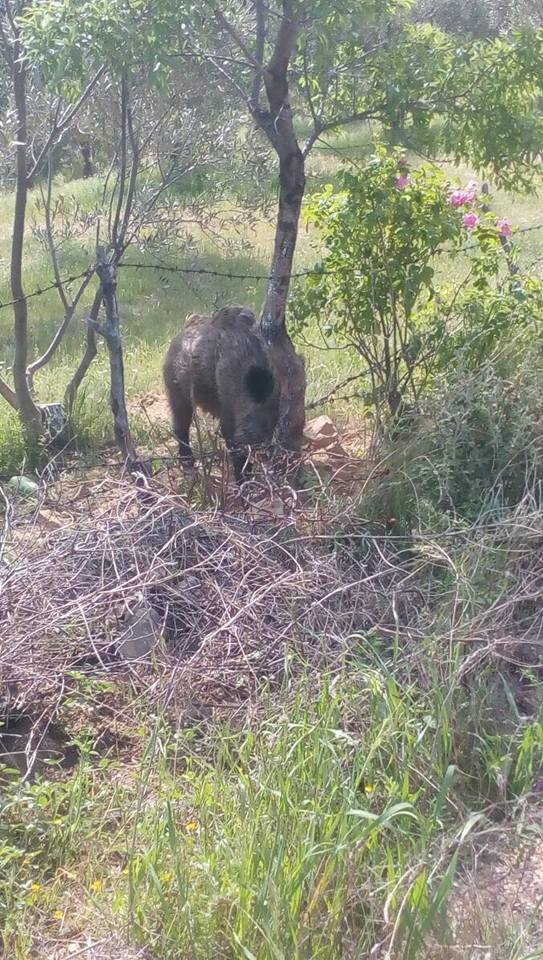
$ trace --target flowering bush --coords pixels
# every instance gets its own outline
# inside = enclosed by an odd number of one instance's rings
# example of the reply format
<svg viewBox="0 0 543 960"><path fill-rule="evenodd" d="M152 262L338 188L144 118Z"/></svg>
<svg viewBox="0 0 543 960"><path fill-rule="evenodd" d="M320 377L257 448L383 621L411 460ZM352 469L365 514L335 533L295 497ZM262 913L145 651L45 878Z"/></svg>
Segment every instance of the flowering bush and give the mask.
<svg viewBox="0 0 543 960"><path fill-rule="evenodd" d="M462 350L467 362L479 362L481 349L489 350L509 326L528 324L532 315L541 315L541 288L537 282L524 283L518 274L510 276L511 248L504 253L503 240L512 236L511 224L487 211L488 196L480 193L474 181L463 187L452 187L441 172L428 164L410 172L403 155L381 153L359 173L343 173L339 192L330 186L314 199L307 213L320 229L326 253L316 272L297 289L292 306L295 322L299 328L316 317L326 333L352 345L364 359L368 377L367 400L380 418L386 410L395 418L406 406L416 404L421 391L439 368L450 361L451 349ZM455 284L442 275L440 256L444 251L457 258L453 273L459 275Z"/></svg>

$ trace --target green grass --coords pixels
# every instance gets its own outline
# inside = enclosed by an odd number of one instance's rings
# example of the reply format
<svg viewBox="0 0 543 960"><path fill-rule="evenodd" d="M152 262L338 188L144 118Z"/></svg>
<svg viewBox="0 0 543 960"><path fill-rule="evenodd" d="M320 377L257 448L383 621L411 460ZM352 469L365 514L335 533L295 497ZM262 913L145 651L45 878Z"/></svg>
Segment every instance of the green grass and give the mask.
<svg viewBox="0 0 543 960"><path fill-rule="evenodd" d="M217 958L324 960L368 956L377 942L388 943L390 956L410 960L428 956L425 945L444 936L444 908L457 871L478 832L492 833L491 803L497 796L496 778L507 760L516 775L510 779L511 800L528 790L543 755L543 729L536 719L499 736L483 682L476 698L455 679L454 662L440 676L430 668L425 690L390 658L382 660L361 641L360 655L337 674L303 679L272 698L261 697L260 720L237 728L223 724L175 731L160 716L141 718L139 755L125 765L94 753L90 703L97 701L92 679L83 681L78 696L79 709L87 702L87 733L77 741L83 755L75 772L67 780L43 779L30 787L15 779L2 798L0 824L0 924L6 956L21 960L52 939L76 940L82 930L99 938L117 931L163 960L211 960Z"/></svg>
<svg viewBox="0 0 543 960"><path fill-rule="evenodd" d="M226 303L246 303L259 311L265 295L266 281L206 275L187 275L127 267L120 269L118 290L125 349L127 392L129 399L150 391L162 391L161 369L163 357L169 341L182 327L187 315L193 312L208 312ZM225 210L219 204L212 227L221 238L216 241L196 228L191 228L192 240L185 239L185 249L167 253L164 260L177 266L204 268L218 273L267 276L273 239L273 221L257 220L240 239L231 204ZM94 288L91 284L82 301L63 343L50 364L36 374L35 386L40 403L60 400L83 350L85 314L93 297ZM107 397L107 360L101 344L100 355L94 363L82 390L76 427L87 442L95 446L112 437ZM31 358L39 356L48 346L62 317L62 306L55 290L29 300L29 350ZM343 376L349 375L355 368L357 358L342 351L332 353L308 349L310 399L320 397ZM0 404L0 475L6 476L20 470L24 461L24 449L17 437L17 424L7 404ZM29 234L25 248L25 286L28 293L51 281L51 271L47 254L34 235ZM92 261L92 238L84 236L63 245L59 259L62 276L80 272ZM99 179L57 185L58 193L69 194L84 209L95 208L99 198ZM10 308L0 309L0 373L5 372L13 357L12 313ZM0 200L0 261L9 262L12 198L4 195ZM298 267L313 262L314 237L302 231ZM7 270L0 286L0 303L11 299ZM126 259L149 264L155 261L135 251ZM29 222L34 217L35 192L29 202Z"/></svg>
<svg viewBox="0 0 543 960"><path fill-rule="evenodd" d="M162 390L161 365L166 346L191 312L207 312L228 302L244 302L259 310L265 294L265 281L231 279L206 275L184 275L126 268L119 271L119 298L126 353L127 390L129 398ZM273 238L273 209L268 218L258 217L239 232L235 202L223 201L214 210L210 231L203 232L197 225L180 226L182 244L164 257L178 266L201 267L230 274L267 274ZM307 359L309 402L324 395L338 382L359 369L359 359L352 350L323 350L318 328L314 326L300 345ZM308 187L309 193L334 176L342 162L357 162L366 157L371 148L371 131L363 126L320 141L308 164ZM91 285L53 362L36 376L36 389L40 401L59 401L83 350L84 318L94 291ZM107 400L106 363L101 345L101 356L90 371L79 407L78 429L88 442L95 445L112 435ZM60 300L54 290L29 301L29 345L31 358L40 355L49 343L63 314ZM54 195L67 198L68 210L100 211L102 182L98 176L92 180L57 181ZM94 221L64 243L59 256L62 275L81 271L93 260ZM6 476L22 466L22 444L17 438L17 426L5 403L0 404L0 474ZM508 215L521 227L529 227L543 221L543 205L537 197L521 199L498 193L493 202L497 213ZM29 232L25 248L25 285L27 292L44 285L52 278L48 256L34 232ZM543 230L524 234L518 239L522 262L541 272L543 261ZM8 266L11 235L12 196L0 195L0 262ZM5 372L13 357L12 312L0 308L0 373ZM312 229L308 232L302 218L296 265L298 269L311 265L318 257L317 239ZM363 413L359 404L350 402L328 408L341 420L352 420ZM28 223L39 222L38 190L30 195ZM0 303L10 299L7 268L0 284ZM450 278L462 270L461 265L443 262L442 272ZM451 174L469 178L470 171L451 168ZM141 255L135 250L129 259L141 261ZM149 444L151 436L142 437Z"/></svg>

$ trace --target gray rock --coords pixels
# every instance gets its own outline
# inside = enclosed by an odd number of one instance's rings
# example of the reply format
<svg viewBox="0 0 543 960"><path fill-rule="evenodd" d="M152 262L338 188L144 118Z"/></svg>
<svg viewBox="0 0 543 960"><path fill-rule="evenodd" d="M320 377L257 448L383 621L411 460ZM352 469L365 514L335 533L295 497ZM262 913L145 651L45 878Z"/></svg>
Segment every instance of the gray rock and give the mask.
<svg viewBox="0 0 543 960"><path fill-rule="evenodd" d="M159 617L145 601L140 601L125 622L125 628L119 640L118 649L119 654L125 661L136 661L146 659L149 655L158 645L162 638L161 622Z"/></svg>

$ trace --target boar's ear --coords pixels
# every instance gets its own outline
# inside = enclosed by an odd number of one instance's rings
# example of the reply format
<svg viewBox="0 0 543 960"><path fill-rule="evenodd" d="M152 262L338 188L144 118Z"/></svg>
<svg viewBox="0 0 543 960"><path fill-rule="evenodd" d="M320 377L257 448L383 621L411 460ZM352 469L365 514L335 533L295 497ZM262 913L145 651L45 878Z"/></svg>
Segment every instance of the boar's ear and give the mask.
<svg viewBox="0 0 543 960"><path fill-rule="evenodd" d="M256 324L256 315L251 309L247 307L240 308L239 318L247 322L251 325Z"/></svg>

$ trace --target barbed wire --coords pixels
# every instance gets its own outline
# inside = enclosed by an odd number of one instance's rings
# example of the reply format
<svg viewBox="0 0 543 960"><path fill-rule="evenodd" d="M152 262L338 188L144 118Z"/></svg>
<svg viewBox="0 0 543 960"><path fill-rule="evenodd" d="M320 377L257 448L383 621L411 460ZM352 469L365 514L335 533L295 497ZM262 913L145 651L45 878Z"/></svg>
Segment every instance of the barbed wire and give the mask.
<svg viewBox="0 0 543 960"><path fill-rule="evenodd" d="M153 264L126 262L122 262L117 266L120 268L153 269L163 272L167 272L194 275L204 275L230 279L268 281L274 278L268 274L245 273L246 274L215 270L216 269L194 267L190 268L180 267L173 265L157 263ZM283 278L290 280L310 276L321 276L330 275L338 271L327 271L314 268L299 271L284 275Z"/></svg>
<svg viewBox="0 0 543 960"><path fill-rule="evenodd" d="M131 262L126 262L117 263L117 269L128 269L154 270L164 273L171 273L185 275L215 276L223 279L268 282L274 277L269 274L245 273L235 273L203 267L183 267L171 264ZM94 266L90 266L81 272L57 279L37 288L21 297L13 298L7 301L0 301L0 310L40 296L54 289L59 289L77 281L89 277L96 272ZM314 268L309 268L284 275L283 279L287 280L306 278L311 276L320 277L335 275L340 271ZM443 248L436 251L436 255L450 253L461 254L477 247L477 243L472 243L463 248ZM515 231L515 235L533 232L543 229L543 223L519 228ZM541 258L537 258L531 266L537 264Z"/></svg>
<svg viewBox="0 0 543 960"><path fill-rule="evenodd" d="M54 289L57 289L64 285L68 285L78 280L91 276L95 271L95 267L89 267L80 273L55 280L48 284L37 288L33 291L21 297L13 298L12 300L0 302L0 309L6 308L42 295Z"/></svg>

